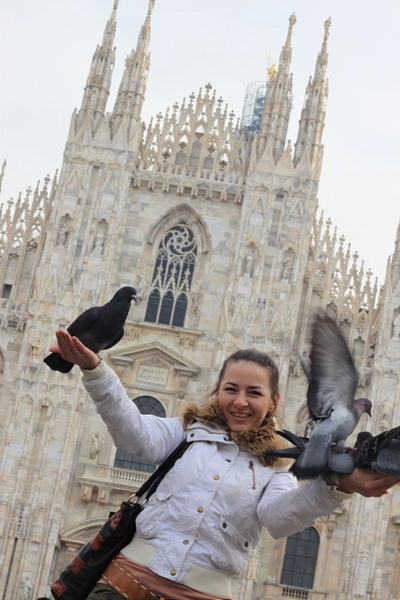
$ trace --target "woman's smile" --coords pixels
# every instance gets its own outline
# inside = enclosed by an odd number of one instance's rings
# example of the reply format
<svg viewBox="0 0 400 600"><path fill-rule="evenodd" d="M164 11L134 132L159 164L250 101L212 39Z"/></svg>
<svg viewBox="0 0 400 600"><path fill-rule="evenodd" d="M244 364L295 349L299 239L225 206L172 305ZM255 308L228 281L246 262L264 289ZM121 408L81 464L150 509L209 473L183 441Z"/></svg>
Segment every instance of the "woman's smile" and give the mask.
<svg viewBox="0 0 400 600"><path fill-rule="evenodd" d="M228 365L216 395L218 403L230 430L238 432L253 429L261 426L267 414L274 411L279 399L279 394L273 399L271 392L269 371L263 367L253 362L241 360Z"/></svg>

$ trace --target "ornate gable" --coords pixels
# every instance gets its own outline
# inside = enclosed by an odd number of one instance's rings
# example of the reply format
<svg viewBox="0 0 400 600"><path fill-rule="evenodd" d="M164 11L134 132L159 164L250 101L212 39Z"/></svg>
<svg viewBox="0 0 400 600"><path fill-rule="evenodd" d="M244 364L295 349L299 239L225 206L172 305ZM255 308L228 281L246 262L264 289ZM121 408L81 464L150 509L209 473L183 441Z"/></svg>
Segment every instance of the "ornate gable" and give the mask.
<svg viewBox="0 0 400 600"><path fill-rule="evenodd" d="M184 397L189 380L197 375L201 371L200 367L171 348L159 342L152 342L128 347L112 353L109 357L110 361L115 364L119 375L136 389L141 390L151 389L154 393L157 388L165 392L176 393L180 399Z"/></svg>

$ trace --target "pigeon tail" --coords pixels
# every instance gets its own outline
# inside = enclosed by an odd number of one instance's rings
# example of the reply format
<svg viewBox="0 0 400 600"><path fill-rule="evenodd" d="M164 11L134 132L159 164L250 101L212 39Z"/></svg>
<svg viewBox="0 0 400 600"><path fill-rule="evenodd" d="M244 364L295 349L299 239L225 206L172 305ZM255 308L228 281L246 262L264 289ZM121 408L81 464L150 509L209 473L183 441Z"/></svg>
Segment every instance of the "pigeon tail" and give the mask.
<svg viewBox="0 0 400 600"><path fill-rule="evenodd" d="M284 429L280 431L278 430L277 429L277 434L281 436L298 448L298 449L303 450L306 446L309 440L308 438L298 436L289 430Z"/></svg>
<svg viewBox="0 0 400 600"><path fill-rule="evenodd" d="M273 450L265 450L262 455L269 456L275 456L288 458L297 459L300 454L303 451L296 447L293 447L289 448L285 448Z"/></svg>
<svg viewBox="0 0 400 600"><path fill-rule="evenodd" d="M68 373L73 369L74 364L62 358L60 354L56 353L51 353L46 357L42 360L54 371L58 371L62 373Z"/></svg>

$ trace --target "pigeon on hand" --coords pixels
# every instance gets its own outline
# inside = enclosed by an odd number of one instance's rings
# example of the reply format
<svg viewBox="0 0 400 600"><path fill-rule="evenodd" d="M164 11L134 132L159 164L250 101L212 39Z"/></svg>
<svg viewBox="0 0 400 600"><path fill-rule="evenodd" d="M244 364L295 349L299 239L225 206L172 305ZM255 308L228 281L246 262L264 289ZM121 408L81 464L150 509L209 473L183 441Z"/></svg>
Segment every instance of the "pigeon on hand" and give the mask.
<svg viewBox="0 0 400 600"><path fill-rule="evenodd" d="M375 436L368 432L363 432L359 433L353 451L353 459L356 468L370 468L387 475L396 477L400 477L400 426L387 430Z"/></svg>
<svg viewBox="0 0 400 600"><path fill-rule="evenodd" d="M301 361L308 380L307 398L310 415L316 423L305 447L289 470L299 479L312 479L320 475L325 476L332 470L332 460L343 459L346 468L352 471L351 462L345 452L345 441L355 428L361 416L365 412L371 416L371 401L365 398L353 399L358 383L358 375L348 347L335 323L328 316L316 318L313 330L309 369Z"/></svg>
<svg viewBox="0 0 400 600"><path fill-rule="evenodd" d="M67 329L70 335L76 337L88 348L96 353L114 346L121 340L124 334L123 327L129 313L132 299L136 302L136 289L130 286L126 286L119 289L110 301L99 307L92 307L84 311ZM52 352L43 360L52 370L67 373L73 368L74 364L62 358L59 353Z"/></svg>

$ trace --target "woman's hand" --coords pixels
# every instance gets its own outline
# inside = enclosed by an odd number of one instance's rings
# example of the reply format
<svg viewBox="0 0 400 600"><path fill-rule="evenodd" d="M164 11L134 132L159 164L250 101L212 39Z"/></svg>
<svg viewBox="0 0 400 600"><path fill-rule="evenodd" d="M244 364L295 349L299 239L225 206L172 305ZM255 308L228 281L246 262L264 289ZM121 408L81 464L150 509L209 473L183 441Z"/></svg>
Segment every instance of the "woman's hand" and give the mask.
<svg viewBox="0 0 400 600"><path fill-rule="evenodd" d="M371 469L360 469L356 468L351 474L345 475L340 473L337 490L348 494L357 493L366 497L380 497L388 492L389 489L400 482L399 478L392 477L375 471Z"/></svg>
<svg viewBox="0 0 400 600"><path fill-rule="evenodd" d="M93 352L83 344L76 337L72 337L66 330L57 330L56 335L58 344L50 347L50 352L55 352L61 354L62 358L70 362L75 364L84 369L91 370L95 368L100 362L100 358Z"/></svg>

